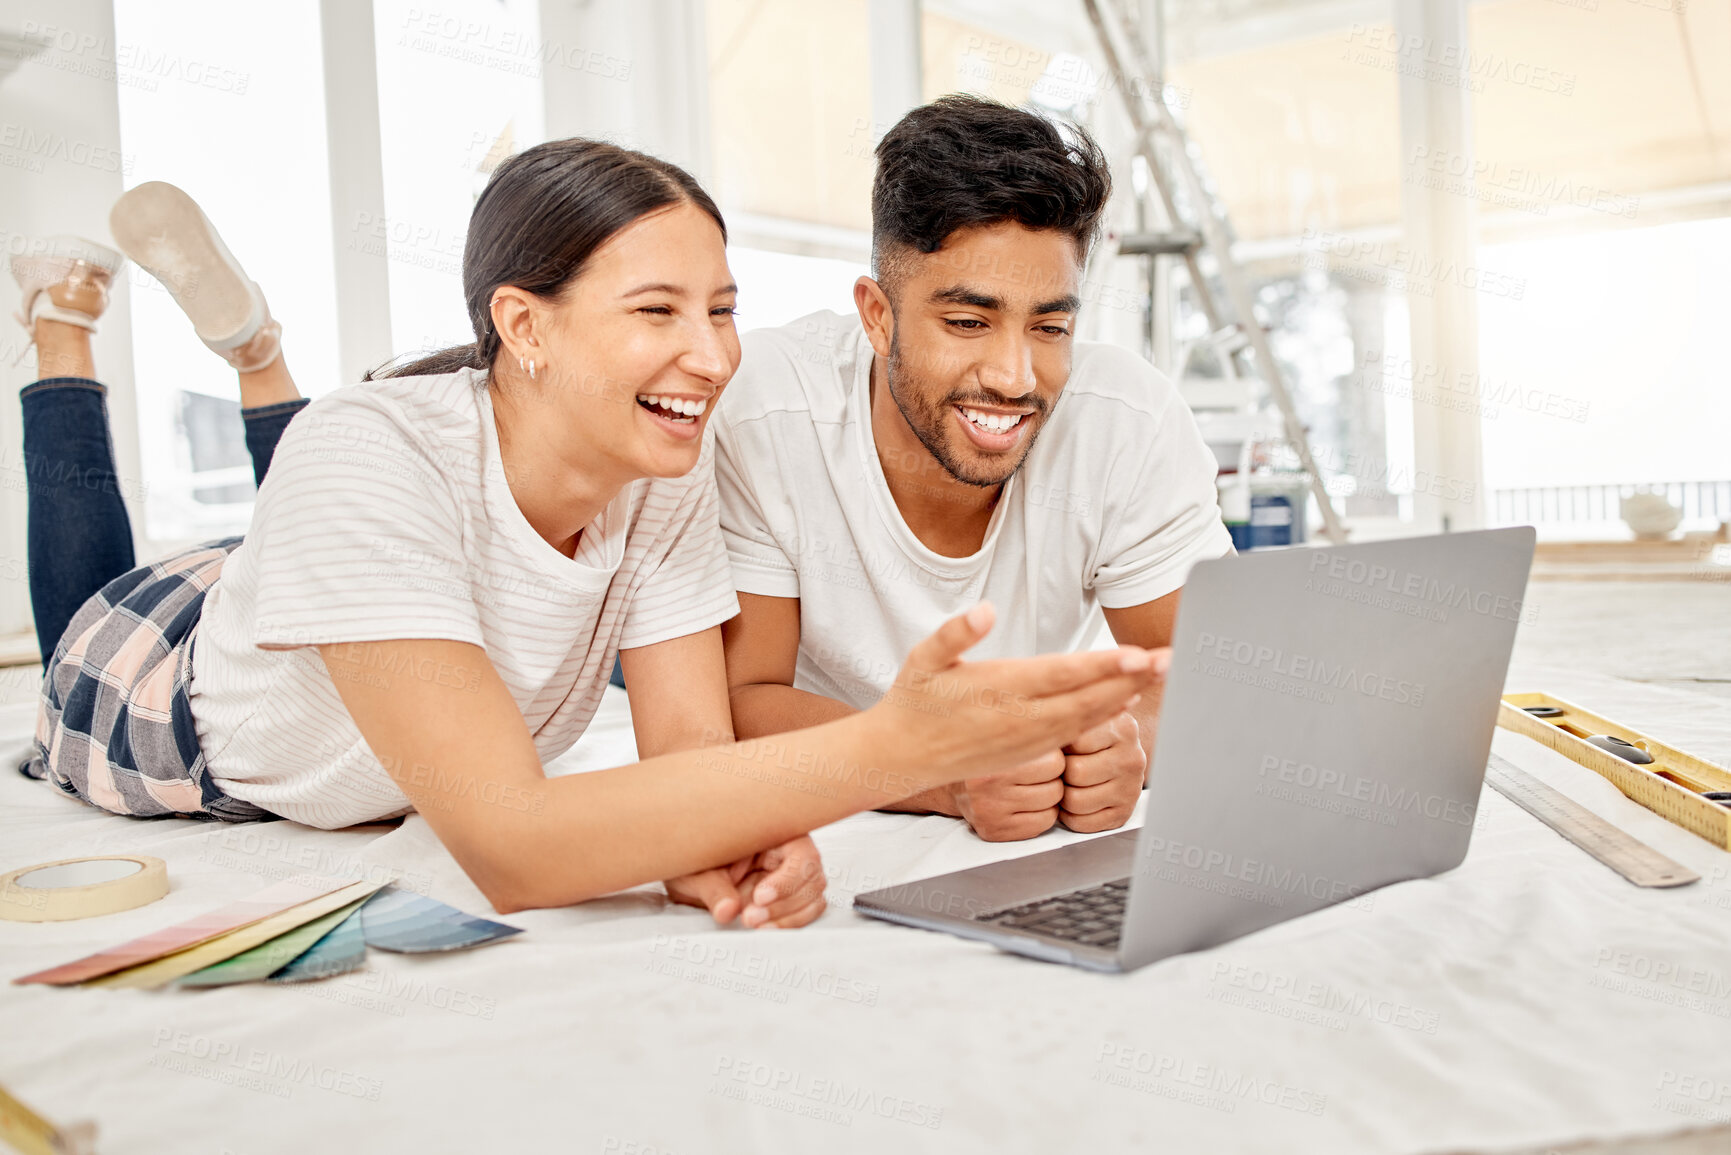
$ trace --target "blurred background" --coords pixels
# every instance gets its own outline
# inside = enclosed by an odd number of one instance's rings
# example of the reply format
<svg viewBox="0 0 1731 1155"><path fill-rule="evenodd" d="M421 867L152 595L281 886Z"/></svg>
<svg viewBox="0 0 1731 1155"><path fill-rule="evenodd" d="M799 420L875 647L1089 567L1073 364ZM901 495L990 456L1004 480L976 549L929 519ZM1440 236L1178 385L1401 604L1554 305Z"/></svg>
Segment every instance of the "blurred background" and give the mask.
<svg viewBox="0 0 1731 1155"><path fill-rule="evenodd" d="M873 144L908 108L949 91L977 92L1089 128L1112 155L1116 187L1108 234L1086 272L1082 336L1136 348L1181 384L1220 459L1228 514L1271 544L1327 531L1322 496L1353 539L1530 522L1553 544L1547 564L1636 564L1703 581L1731 577L1731 384L1722 343L1731 298L1731 4L1723 0L1101 0L1098 27L1083 0L285 0L266 6L199 0L2 0L0 10L0 237L11 254L42 233L106 234L107 208L124 188L161 178L193 193L270 297L297 381L316 397L395 355L471 339L459 291L462 244L472 202L502 158L547 138L601 135L684 164L715 194L729 221L742 329L781 324L821 307L851 312L851 282L867 268ZM133 271L97 342L143 553L244 529L253 497L231 372L201 347L165 291ZM22 558L23 488L16 404L0 405L0 527L10 557ZM0 344L9 388L27 384L32 363L16 328ZM0 628L28 628L28 601L15 579L0 592ZM1257 341L1230 305L1235 281L1253 303ZM1283 385L1297 421L1285 420L1271 376Z"/></svg>

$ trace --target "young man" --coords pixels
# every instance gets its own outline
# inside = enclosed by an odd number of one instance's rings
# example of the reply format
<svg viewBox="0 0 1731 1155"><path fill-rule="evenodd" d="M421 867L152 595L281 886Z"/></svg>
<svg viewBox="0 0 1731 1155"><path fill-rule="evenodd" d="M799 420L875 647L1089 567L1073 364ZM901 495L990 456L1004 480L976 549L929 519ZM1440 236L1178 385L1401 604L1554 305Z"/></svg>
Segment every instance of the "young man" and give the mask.
<svg viewBox="0 0 1731 1155"><path fill-rule="evenodd" d="M1118 643L1167 646L1181 586L1192 563L1231 550L1214 498L1215 462L1172 384L1139 357L1113 346L1074 341L1081 273L1111 189L1105 157L1085 132L1065 137L1043 117L970 96L950 96L909 113L880 141L873 193L873 275L855 283L856 319L822 311L786 327L746 334L742 364L714 421L723 528L743 612L723 628L735 731L742 739L820 723L870 706L889 688L908 649L938 623L979 598L993 601L1000 617L978 656L1010 656L1083 648L1095 641L1102 614ZM1113 830L1128 819L1143 784L1159 698L1150 693L1131 711L1011 774L968 781L910 799L901 809L963 817L986 840L1030 839L1060 821L1075 831Z"/></svg>

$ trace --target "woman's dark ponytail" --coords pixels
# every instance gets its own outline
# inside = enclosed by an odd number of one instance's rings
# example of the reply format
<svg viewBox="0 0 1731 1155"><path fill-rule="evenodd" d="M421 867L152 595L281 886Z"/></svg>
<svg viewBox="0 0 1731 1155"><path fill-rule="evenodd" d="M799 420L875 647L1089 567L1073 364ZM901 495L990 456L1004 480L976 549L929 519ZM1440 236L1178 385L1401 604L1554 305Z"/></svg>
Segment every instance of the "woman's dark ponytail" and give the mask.
<svg viewBox="0 0 1731 1155"><path fill-rule="evenodd" d="M667 161L601 141L574 138L540 144L506 160L494 172L472 211L463 257L464 297L476 340L419 357L403 365L387 365L369 372L365 378L448 374L466 368L490 370L501 344L491 321L491 300L498 287L509 284L540 296L554 297L579 273L591 255L612 236L646 214L682 202L691 202L713 218L726 239L725 223L714 201L688 173Z"/></svg>
<svg viewBox="0 0 1731 1155"><path fill-rule="evenodd" d="M453 373L466 368L489 369L489 364L483 360L476 344L471 343L448 348L420 356L409 362L399 365L389 363L368 371L362 380L402 376L432 376Z"/></svg>

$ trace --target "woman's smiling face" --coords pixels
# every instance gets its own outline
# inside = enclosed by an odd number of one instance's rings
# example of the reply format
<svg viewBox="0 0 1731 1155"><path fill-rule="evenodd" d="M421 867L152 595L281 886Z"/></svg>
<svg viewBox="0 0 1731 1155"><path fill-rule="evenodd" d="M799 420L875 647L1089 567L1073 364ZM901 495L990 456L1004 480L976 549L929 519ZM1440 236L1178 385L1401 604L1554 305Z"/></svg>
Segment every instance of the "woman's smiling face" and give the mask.
<svg viewBox="0 0 1731 1155"><path fill-rule="evenodd" d="M605 472L638 477L676 477L697 465L704 428L742 356L733 314L737 290L728 268L723 235L714 218L687 201L641 216L597 248L580 273L551 304L538 344L546 356L531 388L543 390L589 461Z"/></svg>

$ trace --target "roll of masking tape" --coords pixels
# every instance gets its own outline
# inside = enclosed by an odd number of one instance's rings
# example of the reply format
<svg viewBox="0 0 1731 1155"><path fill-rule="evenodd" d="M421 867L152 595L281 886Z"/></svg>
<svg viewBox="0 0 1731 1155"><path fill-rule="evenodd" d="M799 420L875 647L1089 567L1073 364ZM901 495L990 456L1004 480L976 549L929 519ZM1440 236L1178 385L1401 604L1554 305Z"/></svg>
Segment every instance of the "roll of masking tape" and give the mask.
<svg viewBox="0 0 1731 1155"><path fill-rule="evenodd" d="M31 922L76 920L128 910L148 904L168 894L167 865L159 858L141 855L118 855L63 860L19 869L0 876L0 919Z"/></svg>

